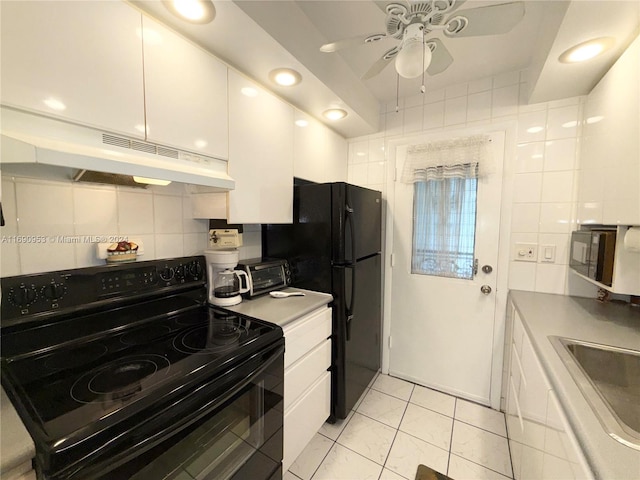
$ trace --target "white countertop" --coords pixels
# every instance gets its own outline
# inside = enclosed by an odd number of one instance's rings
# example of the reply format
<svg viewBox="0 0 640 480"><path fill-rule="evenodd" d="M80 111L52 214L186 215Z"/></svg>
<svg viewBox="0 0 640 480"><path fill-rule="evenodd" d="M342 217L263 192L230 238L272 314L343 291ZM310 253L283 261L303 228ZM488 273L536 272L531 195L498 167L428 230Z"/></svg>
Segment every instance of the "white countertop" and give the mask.
<svg viewBox="0 0 640 480"><path fill-rule="evenodd" d="M233 311L244 315L263 320L276 324L282 327L294 320L303 316L333 301L333 297L329 294L311 291L297 288L288 287L280 290L284 292L304 292L305 296L296 296L284 298L274 298L267 294L258 297L253 299L243 299L242 303L229 307L222 307L228 310Z"/></svg>
<svg viewBox="0 0 640 480"><path fill-rule="evenodd" d="M640 309L623 304L601 303L593 299L511 290L510 295L528 333L534 348L580 444L596 478L607 479L640 479L640 452L618 442L607 434L579 389L560 357L547 337L553 335L636 350L640 350Z"/></svg>
<svg viewBox="0 0 640 480"><path fill-rule="evenodd" d="M1 424L0 437L0 474L4 474L26 462L30 462L35 455L35 449L34 444L31 438L5 392L2 387L0 397L0 420Z"/></svg>

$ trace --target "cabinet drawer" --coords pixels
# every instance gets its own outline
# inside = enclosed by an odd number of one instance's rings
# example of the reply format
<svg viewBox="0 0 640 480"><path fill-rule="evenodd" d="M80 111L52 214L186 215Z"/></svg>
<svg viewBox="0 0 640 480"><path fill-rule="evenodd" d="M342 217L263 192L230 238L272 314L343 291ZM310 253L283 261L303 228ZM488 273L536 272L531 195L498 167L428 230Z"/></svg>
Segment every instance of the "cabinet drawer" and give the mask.
<svg viewBox="0 0 640 480"><path fill-rule="evenodd" d="M284 448L283 471L287 471L290 466L310 441L330 415L330 396L331 388L330 373L326 372L310 389L305 392L302 396L284 415Z"/></svg>
<svg viewBox="0 0 640 480"><path fill-rule="evenodd" d="M284 397L284 406L285 410L306 390L312 385L314 381L324 374L331 365L331 342L326 340L311 351L305 355L289 368L285 372Z"/></svg>
<svg viewBox="0 0 640 480"><path fill-rule="evenodd" d="M291 365L308 352L327 339L331 334L331 308L322 308L297 321L285 326L283 329L285 340L285 354L284 363L285 369Z"/></svg>

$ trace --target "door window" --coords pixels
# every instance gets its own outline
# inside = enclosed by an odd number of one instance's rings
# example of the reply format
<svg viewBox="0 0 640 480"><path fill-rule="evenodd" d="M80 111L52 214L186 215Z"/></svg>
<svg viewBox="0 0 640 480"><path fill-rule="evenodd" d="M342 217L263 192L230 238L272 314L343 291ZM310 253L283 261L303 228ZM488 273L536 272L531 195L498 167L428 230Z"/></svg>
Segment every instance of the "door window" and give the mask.
<svg viewBox="0 0 640 480"><path fill-rule="evenodd" d="M474 262L477 190L477 178L475 174L475 165L467 164L455 166L464 174L453 177L446 175L443 171L447 167L435 167L427 179L414 182L413 231L411 270L412 274L420 274L465 279L472 279L474 274Z"/></svg>

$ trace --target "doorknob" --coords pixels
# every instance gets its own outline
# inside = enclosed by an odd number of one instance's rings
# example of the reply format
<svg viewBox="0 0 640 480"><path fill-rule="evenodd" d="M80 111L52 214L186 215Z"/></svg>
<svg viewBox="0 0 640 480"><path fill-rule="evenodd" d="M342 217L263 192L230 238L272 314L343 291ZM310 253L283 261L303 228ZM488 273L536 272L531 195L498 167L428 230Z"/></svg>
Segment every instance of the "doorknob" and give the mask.
<svg viewBox="0 0 640 480"><path fill-rule="evenodd" d="M488 265L484 265L482 268L482 271L486 274L487 274L491 273L493 269L492 266Z"/></svg>
<svg viewBox="0 0 640 480"><path fill-rule="evenodd" d="M492 290L490 286L488 285L482 285L480 289L483 294L486 295L490 294Z"/></svg>

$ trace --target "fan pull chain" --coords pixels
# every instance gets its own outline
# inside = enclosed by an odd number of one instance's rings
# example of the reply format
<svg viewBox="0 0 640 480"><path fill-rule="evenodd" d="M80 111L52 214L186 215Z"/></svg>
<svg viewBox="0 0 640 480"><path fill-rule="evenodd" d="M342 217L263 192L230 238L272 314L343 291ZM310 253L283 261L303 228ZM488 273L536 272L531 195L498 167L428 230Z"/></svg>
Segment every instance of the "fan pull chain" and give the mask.
<svg viewBox="0 0 640 480"><path fill-rule="evenodd" d="M398 113L399 111L399 80L400 76L401 75L397 74L396 91L396 101L395 112Z"/></svg>
<svg viewBox="0 0 640 480"><path fill-rule="evenodd" d="M422 66L422 84L420 90L422 94L424 94L426 90L425 85L425 56L424 51L425 35L425 31L426 30L422 29L422 34L423 36L422 41L423 45Z"/></svg>

